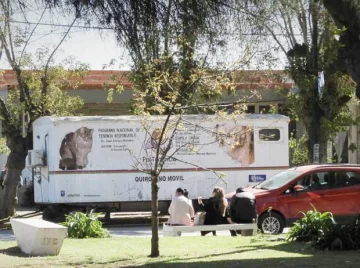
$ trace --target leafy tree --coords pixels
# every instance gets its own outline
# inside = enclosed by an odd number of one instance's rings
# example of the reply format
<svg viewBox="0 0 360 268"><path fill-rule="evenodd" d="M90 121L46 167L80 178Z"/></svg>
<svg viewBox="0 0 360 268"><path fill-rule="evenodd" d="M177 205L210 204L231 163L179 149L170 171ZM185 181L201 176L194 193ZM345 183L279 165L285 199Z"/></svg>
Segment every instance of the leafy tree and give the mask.
<svg viewBox="0 0 360 268"><path fill-rule="evenodd" d="M360 59L359 49L360 47L360 42L359 38L360 30L359 26L360 20L359 14L360 10L360 0L340 0L336 1L328 0L323 0L324 5L327 10L334 20L337 26L340 30L340 42L343 46L338 47L338 51L339 69L347 72L357 84L356 91L356 96L360 98Z"/></svg>
<svg viewBox="0 0 360 268"><path fill-rule="evenodd" d="M308 163L308 154L306 144L306 137L304 136L297 138L292 135L291 136L289 140L289 146L290 166L294 166L303 165Z"/></svg>
<svg viewBox="0 0 360 268"><path fill-rule="evenodd" d="M80 79L87 67L79 64L69 71L64 65L53 67L53 56L71 29L71 26L53 51L46 49L39 49L35 55L28 54L26 50L38 24L31 29L15 27L11 22L16 14L22 13L26 15L27 6L21 1L1 0L0 5L0 41L4 56L14 72L17 85L10 89L7 99L0 99L0 119L2 123L2 134L6 139L6 144L10 151L7 160L7 172L4 184L4 194L0 206L0 219L14 215L17 189L21 173L25 166L25 160L28 150L32 148L32 124L39 116L54 115L69 115L82 106L81 98L67 96L64 90L70 84L76 88Z"/></svg>
<svg viewBox="0 0 360 268"><path fill-rule="evenodd" d="M133 67L131 78L134 90L133 107L133 113L144 116L144 128L146 128L146 117L153 114L165 116L160 128L160 135L156 150L155 159L144 171L149 173L152 178L151 186L152 190L152 231L151 256L155 257L159 256L158 217L158 179L165 162L168 161L171 147L159 148L169 128L174 130L168 139L172 140L181 121L181 115L185 113L214 112L220 104L218 100L225 90L234 91L231 74L229 68L215 69L209 64L211 55L225 44L223 33L226 29L227 24L226 19L228 9L225 4L232 2L225 0L167 0L161 1L149 0L133 1L129 0L119 1L114 0L98 1L74 0L70 2L84 19L97 18L99 22L113 27L119 42L126 47L132 59ZM45 2L56 6L63 4L61 0L49 0ZM173 115L180 115L176 121L170 120ZM246 63L243 58L237 65ZM229 104L225 104L221 106L226 109ZM123 89L118 87L118 92ZM240 100L235 104L241 104ZM240 108L239 113L244 111Z"/></svg>
<svg viewBox="0 0 360 268"><path fill-rule="evenodd" d="M147 154L147 158L152 160L144 164L130 148L130 153L134 161L134 165L137 169L150 175L151 179L152 223L152 234L151 257L156 257L160 254L158 246L158 202L159 178L166 164L170 161L177 161L203 170L212 171L203 166L176 157L176 153L180 150L184 149L194 153L201 148L209 144L200 144L195 140L189 139L179 146L175 144L175 140L178 133L182 131L187 131L191 134L192 128L198 129L198 133L202 131L207 134L210 132L218 138L213 141L225 146L229 146L233 149L244 146L238 138L245 133L241 130L223 133L220 130L206 129L200 125L210 120L204 118L203 122L194 123L188 122L182 115L190 113L194 114L206 112L209 113L216 113L217 119L237 122L235 121L246 112L246 106L239 105L238 109L232 114L228 115L226 111L228 104L224 104L225 110L218 108L223 105L218 101L210 102L206 102L201 96L205 90L208 95L213 96L224 90L226 84L231 91L234 85L226 80L224 72L219 71L215 73L208 72L202 68L192 69L191 78L184 83L184 78L180 72L175 72L170 75L169 72L162 71L158 71L159 65L167 65L167 58L163 60L155 60L151 63L145 65L142 82L146 85L145 91L139 91L134 100L135 111L141 118L142 127L146 130L148 138L153 135L154 126L157 126L158 138L154 150ZM221 180L226 176L222 172L211 171ZM155 120L150 116L153 112L164 116ZM143 100L147 98L151 98L156 101L150 105ZM229 139L237 140L236 144L228 144ZM162 91L165 87L167 91L166 95L162 95ZM186 87L180 86L186 83ZM188 91L192 91L190 95Z"/></svg>
<svg viewBox="0 0 360 268"><path fill-rule="evenodd" d="M299 93L288 95L288 102L293 116L305 126L308 139L308 161L313 161L313 149L315 144L320 144L320 162L326 161L326 147L327 141L351 123L350 112L346 103L352 98L353 84L351 79L339 71L337 50L341 45L335 38L339 32L335 26L333 21L320 1L314 0L301 0L291 1L287 0L273 1L260 1L241 1L236 8L241 18L255 26L254 32L264 36L265 41L267 34L274 41L287 60L287 70L299 89ZM318 74L323 71L325 78L325 86L320 88L318 84Z"/></svg>

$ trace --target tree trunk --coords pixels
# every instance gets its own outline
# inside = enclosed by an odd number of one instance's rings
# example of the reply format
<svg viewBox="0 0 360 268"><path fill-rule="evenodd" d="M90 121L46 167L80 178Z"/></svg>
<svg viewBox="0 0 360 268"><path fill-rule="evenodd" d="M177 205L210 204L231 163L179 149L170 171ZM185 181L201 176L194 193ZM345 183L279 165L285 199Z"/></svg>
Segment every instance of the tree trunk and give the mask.
<svg viewBox="0 0 360 268"><path fill-rule="evenodd" d="M15 215L15 208L17 201L17 190L20 180L21 173L22 171L21 169L13 168L8 168L4 183L3 198L1 205L0 214L0 219L10 217Z"/></svg>
<svg viewBox="0 0 360 268"><path fill-rule="evenodd" d="M152 195L152 200L151 204L152 212L152 229L151 250L151 257L157 257L160 255L159 252L159 239L158 228L159 224L158 215L158 182L157 184L158 179L158 175L152 175L151 185Z"/></svg>
<svg viewBox="0 0 360 268"><path fill-rule="evenodd" d="M319 109L318 107L317 100L314 104L313 110L313 114L311 122L311 128L309 132L309 139L310 145L308 149L309 155L309 159L311 163L315 163L314 158L314 148L315 144L319 144L320 147L320 121ZM321 157L319 152L319 156L318 163L322 162L321 161Z"/></svg>
<svg viewBox="0 0 360 268"><path fill-rule="evenodd" d="M327 143L329 138L327 132L321 131L320 130L325 128L321 128L321 121L322 116L318 114L318 116L314 115L311 120L311 125L310 129L306 130L309 136L308 146L308 158L310 163L314 163L314 145L315 143L319 144L319 163L326 163L327 161Z"/></svg>
<svg viewBox="0 0 360 268"><path fill-rule="evenodd" d="M327 163L328 158L327 151L328 142L327 141L323 141L321 136L320 138L320 142L319 159L319 163Z"/></svg>
<svg viewBox="0 0 360 268"><path fill-rule="evenodd" d="M4 183L3 199L0 205L0 218L5 218L13 216L15 214L15 210L17 195L17 190L20 180L21 173L25 166L25 160L27 153L27 138L23 138L21 135L17 135L15 133L11 136L6 135L7 145L10 150L10 153L7 160L7 172Z"/></svg>
<svg viewBox="0 0 360 268"><path fill-rule="evenodd" d="M311 129L309 132L309 139L310 143L309 154L311 163L320 163L320 154L317 155L319 156L315 161L314 156L315 156L314 152L315 144L320 145L320 135L319 131L320 127L320 113L319 102L318 85L317 78L314 82L314 88L312 89L313 99L312 116L311 125ZM310 9L312 26L311 39L312 39L311 46L311 52L308 58L309 67L311 68L310 71L316 78L318 76L319 68L319 52L318 41L319 35L318 30L318 19L319 21L318 14L317 5L315 1L310 1Z"/></svg>

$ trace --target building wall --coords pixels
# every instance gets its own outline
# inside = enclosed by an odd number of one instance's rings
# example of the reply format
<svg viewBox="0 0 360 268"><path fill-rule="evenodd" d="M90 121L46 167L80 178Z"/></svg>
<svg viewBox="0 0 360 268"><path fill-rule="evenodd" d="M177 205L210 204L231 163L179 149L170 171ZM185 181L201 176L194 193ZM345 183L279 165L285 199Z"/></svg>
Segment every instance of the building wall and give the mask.
<svg viewBox="0 0 360 268"><path fill-rule="evenodd" d="M130 110L131 108L130 103L85 103L83 108L79 111L82 115L95 116L111 116L126 115L130 114Z"/></svg>

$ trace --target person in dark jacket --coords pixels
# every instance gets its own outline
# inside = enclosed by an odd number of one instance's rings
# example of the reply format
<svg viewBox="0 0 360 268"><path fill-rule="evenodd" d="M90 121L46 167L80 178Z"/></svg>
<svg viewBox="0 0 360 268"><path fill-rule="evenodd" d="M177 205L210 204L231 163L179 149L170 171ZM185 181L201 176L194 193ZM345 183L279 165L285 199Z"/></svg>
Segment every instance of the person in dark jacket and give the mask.
<svg viewBox="0 0 360 268"><path fill-rule="evenodd" d="M256 220L257 216L256 207L256 200L254 194L250 192L244 191L243 188L238 188L235 195L231 197L230 206L230 211L231 219L233 222L240 223L252 223Z"/></svg>
<svg viewBox="0 0 360 268"><path fill-rule="evenodd" d="M198 199L198 203L206 213L204 225L209 225L228 224L231 222L230 215L227 208L227 202L225 198L224 190L219 187L215 187L212 193L212 198L211 196L205 204L200 196ZM211 231L201 231L201 235L204 236ZM231 230L230 232L233 237L237 235L235 231ZM213 235L216 235L216 231L212 231Z"/></svg>

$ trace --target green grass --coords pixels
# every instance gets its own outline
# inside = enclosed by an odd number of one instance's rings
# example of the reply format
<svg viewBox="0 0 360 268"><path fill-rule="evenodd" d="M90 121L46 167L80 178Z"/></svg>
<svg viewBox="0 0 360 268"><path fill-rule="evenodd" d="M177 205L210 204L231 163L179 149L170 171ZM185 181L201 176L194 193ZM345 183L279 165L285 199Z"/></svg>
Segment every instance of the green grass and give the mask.
<svg viewBox="0 0 360 268"><path fill-rule="evenodd" d="M160 258L149 258L151 238L135 237L127 237L104 239L88 239L84 240L66 239L61 250L60 255L52 257L29 257L21 253L14 241L0 242L0 267L131 267L222 267L281 267L327 267L332 268L359 267L360 259L360 251L340 252L332 252L318 251L305 244L267 241L258 236L255 240L253 237L211 236L207 237L180 237L174 238L170 237L160 238Z"/></svg>

